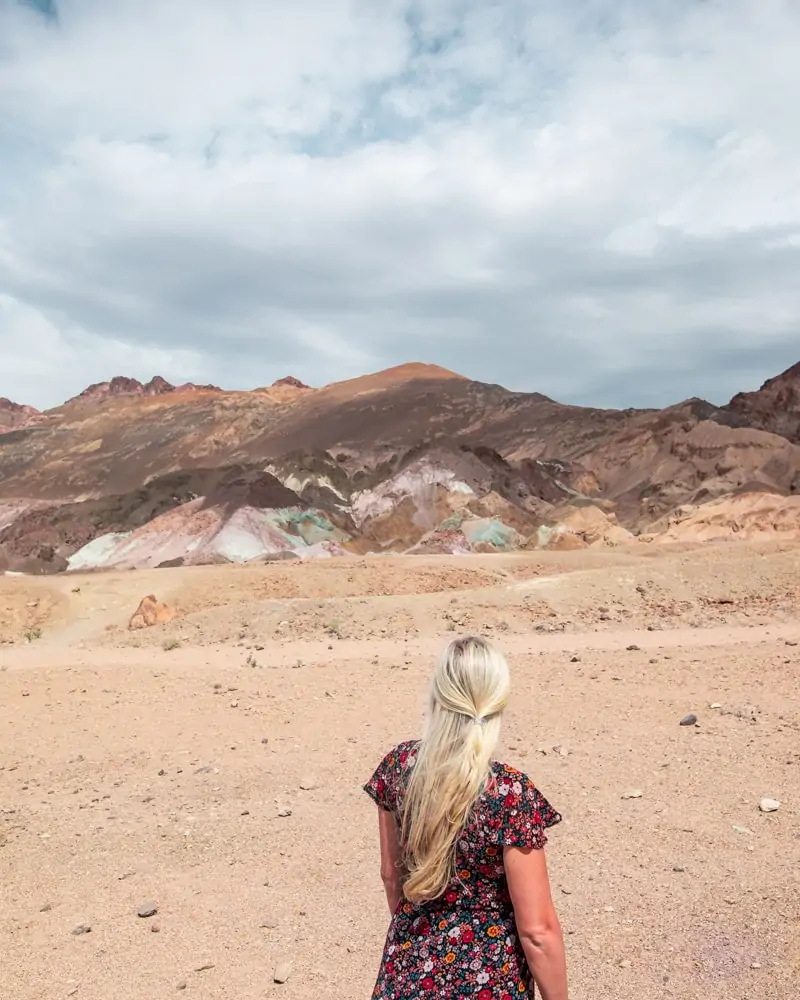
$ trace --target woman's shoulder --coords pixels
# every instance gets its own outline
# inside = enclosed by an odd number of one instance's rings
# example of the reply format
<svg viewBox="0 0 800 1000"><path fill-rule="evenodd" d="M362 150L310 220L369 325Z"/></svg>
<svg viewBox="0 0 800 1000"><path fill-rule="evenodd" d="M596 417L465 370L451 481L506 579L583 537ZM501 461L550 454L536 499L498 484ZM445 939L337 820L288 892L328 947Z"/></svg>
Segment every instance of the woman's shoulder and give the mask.
<svg viewBox="0 0 800 1000"><path fill-rule="evenodd" d="M492 779L489 789L496 803L496 807L509 816L516 822L519 817L529 816L535 825L547 828L560 822L562 818L560 813L554 808L540 791L527 773L505 762L496 761L492 762Z"/></svg>
<svg viewBox="0 0 800 1000"><path fill-rule="evenodd" d="M389 751L385 759L390 760L393 765L397 767L403 768L411 766L415 763L419 747L420 740L413 739L401 742Z"/></svg>
<svg viewBox="0 0 800 1000"><path fill-rule="evenodd" d="M419 745L419 740L407 740L399 743L386 752L381 760L380 767L386 774L403 770L415 763Z"/></svg>
<svg viewBox="0 0 800 1000"><path fill-rule="evenodd" d="M535 787L534 783L530 777L524 772L518 768L506 762L494 760L492 763L492 773L494 778L500 782L506 781L514 783L519 783L526 787L531 786Z"/></svg>

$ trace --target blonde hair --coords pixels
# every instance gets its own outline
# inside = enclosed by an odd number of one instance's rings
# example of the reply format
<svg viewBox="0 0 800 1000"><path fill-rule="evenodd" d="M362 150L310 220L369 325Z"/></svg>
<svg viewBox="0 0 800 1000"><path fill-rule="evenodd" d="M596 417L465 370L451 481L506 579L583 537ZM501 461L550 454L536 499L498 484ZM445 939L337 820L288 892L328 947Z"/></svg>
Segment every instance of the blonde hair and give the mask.
<svg viewBox="0 0 800 1000"><path fill-rule="evenodd" d="M491 760L500 735L501 715L508 699L510 687L508 664L504 656L487 641L477 636L452 640L438 660L430 685L429 708L426 725L402 804L401 830L405 873L404 894L413 903L440 897L453 876L457 839L468 819L475 801L485 789L490 772Z"/></svg>

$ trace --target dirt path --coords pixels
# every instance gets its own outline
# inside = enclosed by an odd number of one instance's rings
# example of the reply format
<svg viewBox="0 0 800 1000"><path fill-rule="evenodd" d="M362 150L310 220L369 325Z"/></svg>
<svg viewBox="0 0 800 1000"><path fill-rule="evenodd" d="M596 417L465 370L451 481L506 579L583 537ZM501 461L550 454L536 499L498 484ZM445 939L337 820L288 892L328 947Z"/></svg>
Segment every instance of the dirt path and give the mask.
<svg viewBox="0 0 800 1000"><path fill-rule="evenodd" d="M467 592L470 576L450 576L462 590L436 593L437 563L425 565L428 594L336 596L368 585L357 575L338 584L332 569L309 578L328 598L298 599L320 616L303 629L276 621L292 601L247 599L246 590L276 583L257 574L214 571L178 577L175 593L194 602L190 620L140 636L96 628L142 593L141 577L87 579L60 609L56 627L40 641L0 647L0 989L3 1000L106 1000L124 993L126 1000L185 995L206 1000L257 1000L263 998L346 1000L369 996L387 923L378 870L375 811L359 788L389 746L417 733L431 659L453 634L441 612L489 627L511 659L514 691L498 754L528 771L566 820L550 834L549 865L568 944L573 1000L789 1000L800 981L800 632L791 574L770 562L703 572L682 563L679 585L704 595L732 595L731 621L692 628L671 617L644 628L639 587L659 584L650 562L636 573L616 560L607 576L614 622L535 613L502 632L511 579L493 591ZM325 621L343 599L366 637L326 635ZM775 597L763 603L757 591L734 590L770 577ZM272 971L282 959L294 964L287 984L273 984ZM44 591L26 582L23 611ZM758 810L762 796L782 801L775 814ZM388 588L392 574L383 566L371 581ZM136 915L151 900L159 912L149 919ZM186 635L174 650L161 648L165 638ZM695 727L678 724L689 711L699 716Z"/></svg>

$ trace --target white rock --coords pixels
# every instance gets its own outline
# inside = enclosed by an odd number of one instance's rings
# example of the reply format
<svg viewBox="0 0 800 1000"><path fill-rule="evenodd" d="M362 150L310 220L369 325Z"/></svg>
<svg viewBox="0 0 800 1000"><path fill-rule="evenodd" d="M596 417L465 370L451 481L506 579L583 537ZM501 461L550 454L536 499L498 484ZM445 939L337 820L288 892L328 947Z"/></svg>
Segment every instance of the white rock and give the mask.
<svg viewBox="0 0 800 1000"><path fill-rule="evenodd" d="M636 789L632 789L627 791L622 794L621 798L626 800L629 799L635 799L642 798L643 794L641 790Z"/></svg>
<svg viewBox="0 0 800 1000"><path fill-rule="evenodd" d="M781 807L781 802L777 800L769 798L761 798L759 805L760 812L768 813L775 812Z"/></svg>
<svg viewBox="0 0 800 1000"><path fill-rule="evenodd" d="M293 969L292 963L289 961L282 961L277 966L274 972L273 977L274 982L282 984L286 982L291 976Z"/></svg>

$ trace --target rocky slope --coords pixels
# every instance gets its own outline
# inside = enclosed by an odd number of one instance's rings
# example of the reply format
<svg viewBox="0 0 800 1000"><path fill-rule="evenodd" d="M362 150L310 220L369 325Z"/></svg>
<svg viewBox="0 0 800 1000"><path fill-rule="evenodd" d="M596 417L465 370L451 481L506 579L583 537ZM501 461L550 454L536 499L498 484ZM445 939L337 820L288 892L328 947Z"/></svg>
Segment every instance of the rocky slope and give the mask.
<svg viewBox="0 0 800 1000"><path fill-rule="evenodd" d="M0 434L30 426L40 421L43 417L41 413L33 407L16 403L5 397L0 397Z"/></svg>
<svg viewBox="0 0 800 1000"><path fill-rule="evenodd" d="M748 425L781 435L800 445L800 362L783 373L766 381L758 391L740 393L733 398L728 407L731 412L741 415Z"/></svg>
<svg viewBox="0 0 800 1000"><path fill-rule="evenodd" d="M0 434L0 570L50 571L93 566L129 566L377 551L466 551L624 543L643 530L677 537L672 512L752 490L785 496L800 492L800 444L798 440L800 365L722 408L694 399L660 410L602 410L562 405L538 393L518 393L465 378L435 366L411 364L314 390L292 376L253 392L225 392L213 386L174 386L157 376L148 383L120 377L92 386L60 407L42 414L8 403L8 431ZM793 518L762 502L752 517L778 518L784 531ZM724 533L724 515L714 516L714 536Z"/></svg>

